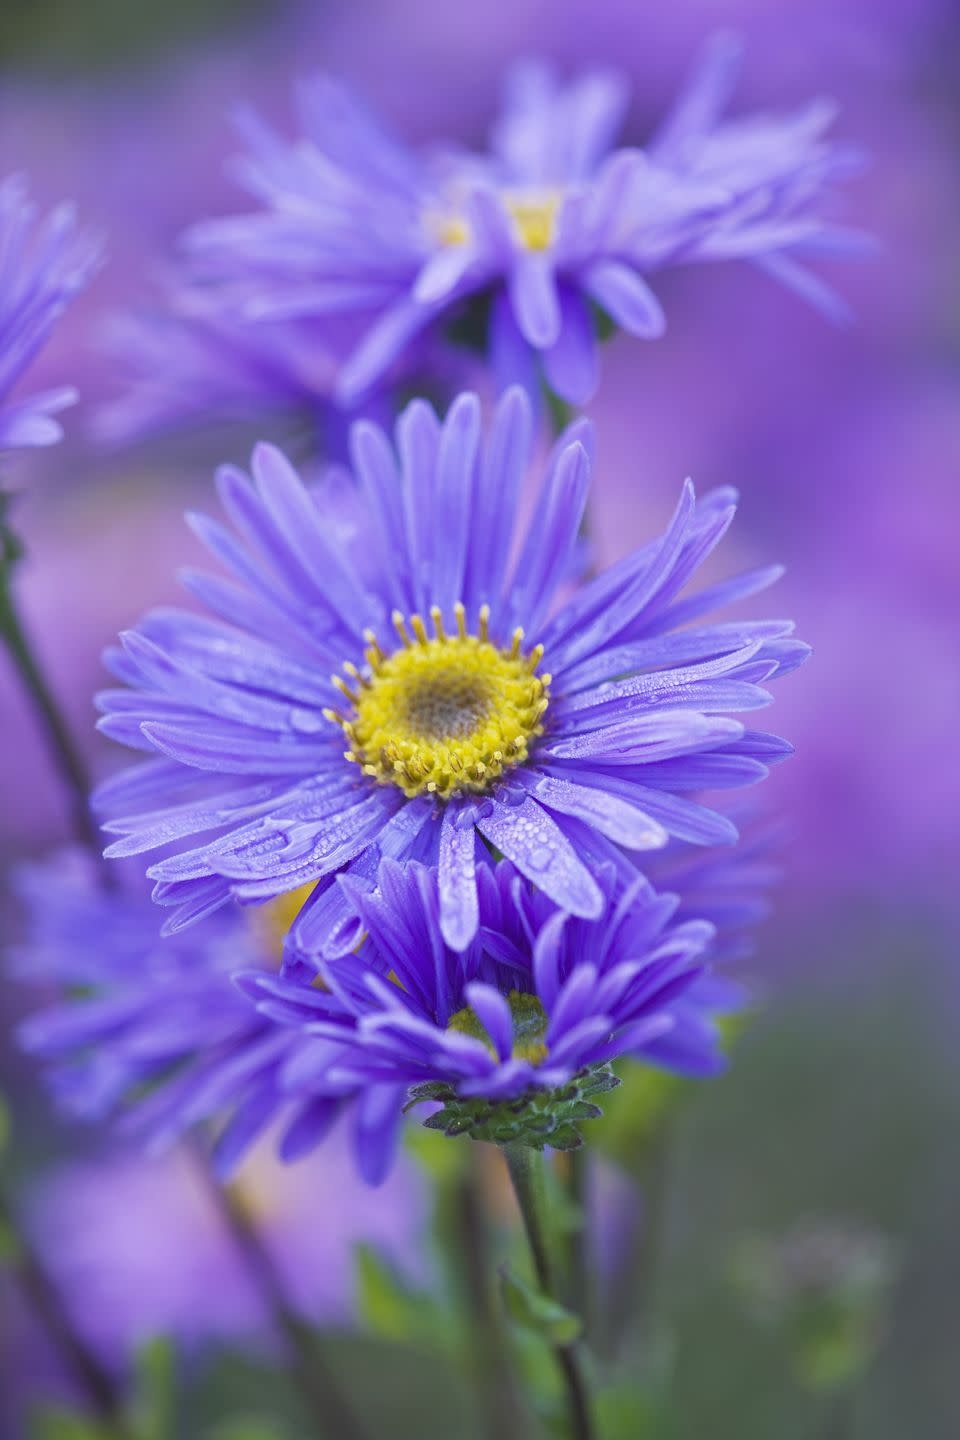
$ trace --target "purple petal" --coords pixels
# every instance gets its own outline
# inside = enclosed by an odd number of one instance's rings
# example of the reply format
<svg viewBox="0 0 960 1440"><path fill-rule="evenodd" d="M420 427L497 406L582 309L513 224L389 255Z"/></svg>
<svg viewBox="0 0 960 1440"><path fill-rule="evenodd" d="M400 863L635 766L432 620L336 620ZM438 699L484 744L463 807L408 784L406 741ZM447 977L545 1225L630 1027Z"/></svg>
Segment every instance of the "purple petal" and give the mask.
<svg viewBox="0 0 960 1440"><path fill-rule="evenodd" d="M480 1022L486 1030L501 1061L508 1061L512 1055L513 1041L513 1026L510 1008L506 1000L493 986L476 982L466 986L466 998Z"/></svg>
<svg viewBox="0 0 960 1440"><path fill-rule="evenodd" d="M492 813L477 821L478 829L529 879L567 912L589 918L596 918L603 910L603 895L593 878L577 857L572 845L556 822L528 794L520 804L505 804L497 800L492 801Z"/></svg>
<svg viewBox="0 0 960 1440"><path fill-rule="evenodd" d="M519 329L530 345L539 350L547 349L556 343L560 335L561 319L560 303L551 262L543 252L520 250L515 257L509 284L510 298Z"/></svg>
<svg viewBox="0 0 960 1440"><path fill-rule="evenodd" d="M581 406L589 402L595 391L598 378L598 350L592 315L581 297L567 286L561 292L562 329L556 343L544 352L543 361L547 380L556 393L573 405Z"/></svg>
<svg viewBox="0 0 960 1440"><path fill-rule="evenodd" d="M603 260L591 265L584 278L584 284L591 295L622 329L637 337L650 339L662 337L666 327L665 315L659 301L650 287L636 271L620 261Z"/></svg>
<svg viewBox="0 0 960 1440"><path fill-rule="evenodd" d="M459 807L448 804L444 810L441 827L438 868L438 884L440 903L440 928L446 944L453 950L463 951L475 936L479 924L476 879L476 838L473 823L461 824Z"/></svg>

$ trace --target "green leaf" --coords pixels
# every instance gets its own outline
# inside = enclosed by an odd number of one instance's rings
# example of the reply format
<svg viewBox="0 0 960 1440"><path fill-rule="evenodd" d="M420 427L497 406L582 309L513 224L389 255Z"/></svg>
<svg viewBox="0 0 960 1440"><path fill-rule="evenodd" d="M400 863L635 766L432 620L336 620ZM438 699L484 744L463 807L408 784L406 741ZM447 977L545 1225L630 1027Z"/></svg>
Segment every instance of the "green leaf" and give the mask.
<svg viewBox="0 0 960 1440"><path fill-rule="evenodd" d="M231 1417L217 1423L213 1429L205 1432L203 1440L287 1440L287 1432L273 1420L265 1417L247 1415Z"/></svg>
<svg viewBox="0 0 960 1440"><path fill-rule="evenodd" d="M552 1298L529 1286L513 1274L507 1264L500 1268L501 1288L506 1309L512 1320L522 1328L554 1345L568 1345L573 1343L582 1332L582 1321L578 1316Z"/></svg>
<svg viewBox="0 0 960 1440"><path fill-rule="evenodd" d="M20 1256L20 1245L18 1237L12 1225L0 1217L0 1266L12 1266L16 1264Z"/></svg>
<svg viewBox="0 0 960 1440"><path fill-rule="evenodd" d="M427 1328L429 1311L431 1304L429 1297L410 1290L398 1274L370 1246L358 1245L355 1252L357 1272L356 1277L358 1304L360 1314L367 1327L376 1335L388 1340L409 1341Z"/></svg>
<svg viewBox="0 0 960 1440"><path fill-rule="evenodd" d="M30 1423L30 1440L112 1440L110 1432L93 1419L56 1407L42 1410L33 1417Z"/></svg>
<svg viewBox="0 0 960 1440"><path fill-rule="evenodd" d="M175 1355L172 1340L158 1336L142 1346L136 1357L135 1380L134 1427L138 1440L165 1440L175 1432L176 1386Z"/></svg>

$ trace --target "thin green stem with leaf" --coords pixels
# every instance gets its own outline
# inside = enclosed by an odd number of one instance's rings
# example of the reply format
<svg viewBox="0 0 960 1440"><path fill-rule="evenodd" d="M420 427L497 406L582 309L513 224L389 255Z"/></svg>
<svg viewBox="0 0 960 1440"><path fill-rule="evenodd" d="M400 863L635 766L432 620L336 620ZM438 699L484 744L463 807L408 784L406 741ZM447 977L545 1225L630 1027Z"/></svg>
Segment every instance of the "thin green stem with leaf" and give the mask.
<svg viewBox="0 0 960 1440"><path fill-rule="evenodd" d="M541 1291L550 1300L559 1300L551 1254L543 1155L526 1144L504 1145L503 1151L532 1256L535 1274ZM563 1381L571 1440L595 1440L587 1377L584 1369L582 1348L576 1340L568 1343L553 1343L553 1349Z"/></svg>

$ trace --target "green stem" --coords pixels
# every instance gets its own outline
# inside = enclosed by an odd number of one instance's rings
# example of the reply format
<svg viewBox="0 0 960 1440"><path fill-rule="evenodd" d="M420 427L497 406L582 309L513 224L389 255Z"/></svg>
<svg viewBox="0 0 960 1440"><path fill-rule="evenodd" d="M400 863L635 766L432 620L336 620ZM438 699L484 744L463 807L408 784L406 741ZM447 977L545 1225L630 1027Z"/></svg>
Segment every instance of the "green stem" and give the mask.
<svg viewBox="0 0 960 1440"><path fill-rule="evenodd" d="M551 1299L558 1299L550 1254L546 1210L546 1193L542 1153L522 1144L509 1144L502 1147L528 1241L540 1290ZM564 1384L572 1440L595 1440L591 1417L588 1385L583 1366L581 1346L575 1343L552 1346Z"/></svg>
<svg viewBox="0 0 960 1440"><path fill-rule="evenodd" d="M286 1347L290 1368L308 1412L313 1418L317 1440L366 1440L365 1433L329 1369L315 1334L293 1309L287 1297L283 1282L255 1225L241 1203L214 1179L204 1155L198 1155L198 1165L220 1215Z"/></svg>
<svg viewBox="0 0 960 1440"><path fill-rule="evenodd" d="M82 1391L92 1410L111 1437L117 1440L131 1440L131 1432L124 1416L122 1398L113 1378L84 1338L75 1327L56 1287L36 1252L18 1224L13 1208L6 1196L0 1191L0 1224L12 1239L14 1273L28 1303L40 1321L69 1372Z"/></svg>
<svg viewBox="0 0 960 1440"><path fill-rule="evenodd" d="M88 801L90 785L86 766L26 633L13 596L12 581L14 564L19 556L19 543L0 518L0 635L24 688L44 728L49 745L70 797L73 826L78 839L99 855L101 846L97 828L91 816Z"/></svg>
<svg viewBox="0 0 960 1440"><path fill-rule="evenodd" d="M470 1144L466 1169L457 1177L453 1203L453 1249L457 1262L456 1269L470 1321L470 1350L475 1359L476 1385L484 1432L492 1440L524 1440L528 1430L519 1409L518 1397L497 1296L492 1284L493 1267L489 1252L488 1233L481 1195L480 1146Z"/></svg>
<svg viewBox="0 0 960 1440"><path fill-rule="evenodd" d="M590 1334L592 1305L587 1237L587 1212L589 1180L588 1153L585 1146L562 1155L564 1180L571 1213L567 1252L567 1285L570 1308L583 1318L585 1334Z"/></svg>

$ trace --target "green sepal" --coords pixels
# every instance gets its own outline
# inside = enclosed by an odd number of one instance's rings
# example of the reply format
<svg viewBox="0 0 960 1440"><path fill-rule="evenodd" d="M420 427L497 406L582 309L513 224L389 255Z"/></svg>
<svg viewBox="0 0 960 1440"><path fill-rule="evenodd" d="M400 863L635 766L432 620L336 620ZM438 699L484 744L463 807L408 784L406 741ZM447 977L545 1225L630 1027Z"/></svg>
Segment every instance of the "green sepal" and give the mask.
<svg viewBox="0 0 960 1440"><path fill-rule="evenodd" d="M611 1091L621 1083L608 1065L583 1070L566 1085L552 1090L531 1090L516 1099L491 1102L482 1098L459 1098L453 1086L439 1082L431 1082L413 1087L409 1093L408 1107L425 1101L438 1102L444 1107L423 1121L427 1129L439 1131L451 1138L463 1135L500 1145L521 1144L540 1150L547 1146L560 1150L576 1149L583 1143L578 1126L584 1120L600 1118L604 1111L588 1097Z"/></svg>

